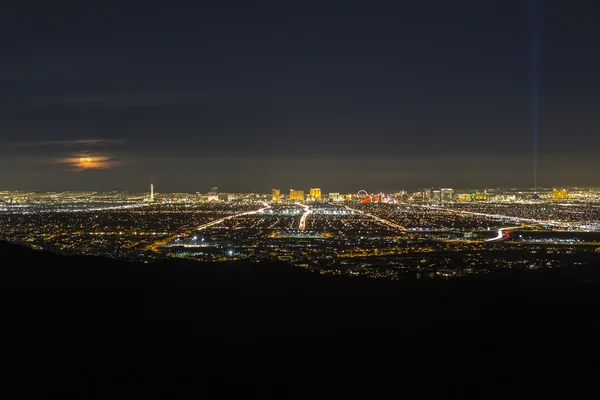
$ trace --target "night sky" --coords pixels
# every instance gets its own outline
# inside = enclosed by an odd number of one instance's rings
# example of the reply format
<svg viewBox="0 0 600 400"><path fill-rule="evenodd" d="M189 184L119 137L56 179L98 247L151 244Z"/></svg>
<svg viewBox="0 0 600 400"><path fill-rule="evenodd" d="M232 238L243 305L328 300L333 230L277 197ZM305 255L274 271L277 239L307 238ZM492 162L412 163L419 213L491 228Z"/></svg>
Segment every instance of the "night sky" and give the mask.
<svg viewBox="0 0 600 400"><path fill-rule="evenodd" d="M457 187L533 186L532 82L539 78L539 185L577 185L600 186L600 6L594 0L539 1L537 8L525 0L453 1L224 1L146 2L144 7L128 6L126 2L82 2L76 5L46 1L13 6L0 14L0 189L61 190L146 190L152 178L158 191L206 192L214 185L226 192L322 188L323 192L392 191L429 186ZM531 75L536 53L538 69L537 78Z"/></svg>

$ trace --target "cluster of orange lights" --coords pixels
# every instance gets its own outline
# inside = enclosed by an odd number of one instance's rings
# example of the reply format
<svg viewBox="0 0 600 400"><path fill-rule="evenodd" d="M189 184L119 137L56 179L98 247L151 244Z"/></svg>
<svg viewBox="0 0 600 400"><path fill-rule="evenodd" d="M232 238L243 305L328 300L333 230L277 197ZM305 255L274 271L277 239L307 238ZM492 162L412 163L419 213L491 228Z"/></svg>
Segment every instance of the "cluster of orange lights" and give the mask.
<svg viewBox="0 0 600 400"><path fill-rule="evenodd" d="M76 156L59 159L58 162L60 163L69 165L72 169L77 170L107 169L112 168L118 166L119 161L113 157L103 156L93 156L85 155L83 156Z"/></svg>

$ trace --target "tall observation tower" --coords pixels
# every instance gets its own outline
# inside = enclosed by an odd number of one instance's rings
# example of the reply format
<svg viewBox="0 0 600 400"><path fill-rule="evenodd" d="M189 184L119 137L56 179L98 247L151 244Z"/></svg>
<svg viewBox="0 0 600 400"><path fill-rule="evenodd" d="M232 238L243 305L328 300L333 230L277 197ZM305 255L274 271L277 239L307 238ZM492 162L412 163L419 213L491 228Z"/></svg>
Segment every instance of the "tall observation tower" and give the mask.
<svg viewBox="0 0 600 400"><path fill-rule="evenodd" d="M154 201L154 184L153 180L151 180L150 185L150 201Z"/></svg>

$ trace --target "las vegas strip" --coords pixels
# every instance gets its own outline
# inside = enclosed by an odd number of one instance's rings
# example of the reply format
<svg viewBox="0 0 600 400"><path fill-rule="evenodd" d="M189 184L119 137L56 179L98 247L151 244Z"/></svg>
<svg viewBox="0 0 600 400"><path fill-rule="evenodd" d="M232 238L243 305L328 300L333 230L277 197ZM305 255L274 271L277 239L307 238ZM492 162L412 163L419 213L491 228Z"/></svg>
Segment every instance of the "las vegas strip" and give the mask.
<svg viewBox="0 0 600 400"><path fill-rule="evenodd" d="M149 263L169 257L185 258L216 263L243 260L250 262L278 260L322 274L352 275L386 279L444 279L509 270L529 270L593 264L600 259L600 190L593 188L489 188L483 189L423 188L386 193L361 189L353 193L328 192L320 188L294 189L274 189L269 193L231 193L216 187L194 193L163 193L153 181L141 192L46 192L0 191L0 240L22 244L35 249L67 254L93 255Z"/></svg>

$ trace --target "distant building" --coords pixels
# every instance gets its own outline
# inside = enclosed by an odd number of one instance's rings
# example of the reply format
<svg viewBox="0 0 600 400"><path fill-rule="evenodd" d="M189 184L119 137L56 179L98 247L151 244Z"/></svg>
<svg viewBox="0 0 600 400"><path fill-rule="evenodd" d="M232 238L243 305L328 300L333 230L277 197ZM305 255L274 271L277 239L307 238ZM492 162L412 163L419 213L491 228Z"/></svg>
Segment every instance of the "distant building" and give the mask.
<svg viewBox="0 0 600 400"><path fill-rule="evenodd" d="M457 194L456 199L458 200L456 201L462 202L471 201L472 199L471 194L467 193L463 193L461 194ZM474 195L473 198L474 200Z"/></svg>
<svg viewBox="0 0 600 400"><path fill-rule="evenodd" d="M442 188L440 191L441 202L442 201L453 201L454 195L454 190L450 188Z"/></svg>
<svg viewBox="0 0 600 400"><path fill-rule="evenodd" d="M344 197L343 195L340 195L340 193L329 193L328 196L330 201L337 202L343 202L345 198Z"/></svg>
<svg viewBox="0 0 600 400"><path fill-rule="evenodd" d="M435 201L441 201L441 191L439 190L433 190L432 193L431 199Z"/></svg>
<svg viewBox="0 0 600 400"><path fill-rule="evenodd" d="M208 201L219 201L219 191L218 187L212 187L210 191L208 193Z"/></svg>
<svg viewBox="0 0 600 400"><path fill-rule="evenodd" d="M552 199L558 200L567 199L569 198L567 189L553 189L552 194Z"/></svg>
<svg viewBox="0 0 600 400"><path fill-rule="evenodd" d="M231 194L223 193L219 193L217 196L219 201L221 201L225 202L229 201L230 195Z"/></svg>
<svg viewBox="0 0 600 400"><path fill-rule="evenodd" d="M280 190L278 189L272 189L272 201L278 202L281 201L281 197Z"/></svg>
<svg viewBox="0 0 600 400"><path fill-rule="evenodd" d="M305 199L304 191L302 190L298 190L290 189L290 193L289 200L292 201L304 201Z"/></svg>
<svg viewBox="0 0 600 400"><path fill-rule="evenodd" d="M315 200L318 201L322 199L321 190L320 188L311 188L309 193L310 193L311 200Z"/></svg>

